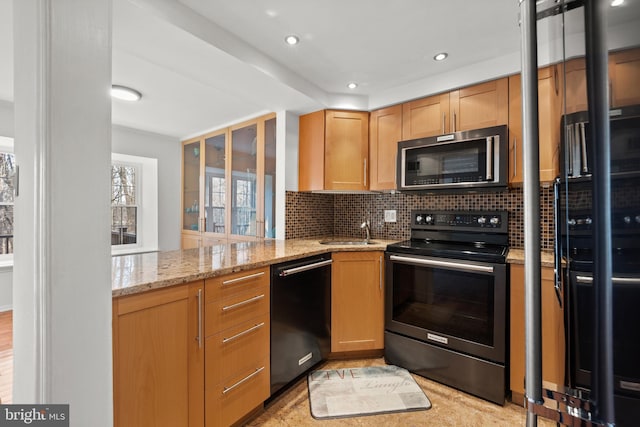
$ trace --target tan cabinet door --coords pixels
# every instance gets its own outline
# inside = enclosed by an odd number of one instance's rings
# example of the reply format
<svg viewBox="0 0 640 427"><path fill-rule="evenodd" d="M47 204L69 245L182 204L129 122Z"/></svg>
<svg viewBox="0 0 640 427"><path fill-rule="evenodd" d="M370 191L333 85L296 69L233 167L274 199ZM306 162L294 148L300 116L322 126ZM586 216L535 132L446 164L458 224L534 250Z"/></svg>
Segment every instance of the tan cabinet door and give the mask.
<svg viewBox="0 0 640 427"><path fill-rule="evenodd" d="M560 64L539 69L538 73L539 117L539 154L540 182L552 182L559 173L559 155L562 108L562 93L560 85L561 68ZM509 76L509 184L514 185L520 185L523 181L522 122L521 95L521 75Z"/></svg>
<svg viewBox="0 0 640 427"><path fill-rule="evenodd" d="M191 284L173 287L115 299L113 305L114 379L114 405L115 425L119 427L132 426L177 426L202 427L204 423L204 349L198 342L198 302L203 303L202 298L198 299L198 291L204 291L204 282L195 282Z"/></svg>
<svg viewBox="0 0 640 427"><path fill-rule="evenodd" d="M383 266L384 256L382 252L337 252L332 255L333 262L332 269L332 321L331 352L338 352L382 349L384 345L384 281Z"/></svg>
<svg viewBox="0 0 640 427"><path fill-rule="evenodd" d="M611 104L612 108L640 104L640 49L633 49L620 52L612 53L609 59L609 70L611 86L610 90Z"/></svg>
<svg viewBox="0 0 640 427"><path fill-rule="evenodd" d="M402 105L402 139L407 140L443 134L450 132L449 101L449 93L445 93L407 102Z"/></svg>
<svg viewBox="0 0 640 427"><path fill-rule="evenodd" d="M369 142L370 172L370 190L391 190L396 188L396 168L397 144L402 138L402 120L403 114L401 104L371 112L369 120L370 127Z"/></svg>
<svg viewBox="0 0 640 427"><path fill-rule="evenodd" d="M553 268L543 267L541 271L542 305L542 360L543 380L560 385L564 384L565 369L564 365L565 351L564 318L563 310L558 303L554 287L554 275ZM510 311L510 387L513 393L513 403L523 404L525 374L525 333L524 310L524 265L512 264L510 268L510 286L511 290Z"/></svg>
<svg viewBox="0 0 640 427"><path fill-rule="evenodd" d="M369 112L337 111L331 110L326 112L325 121L325 155L324 188L328 190L368 190L368 150Z"/></svg>
<svg viewBox="0 0 640 427"><path fill-rule="evenodd" d="M450 94L450 105L451 131L460 131L477 129L500 125L508 125L508 103L509 87L507 78L499 79L453 91Z"/></svg>

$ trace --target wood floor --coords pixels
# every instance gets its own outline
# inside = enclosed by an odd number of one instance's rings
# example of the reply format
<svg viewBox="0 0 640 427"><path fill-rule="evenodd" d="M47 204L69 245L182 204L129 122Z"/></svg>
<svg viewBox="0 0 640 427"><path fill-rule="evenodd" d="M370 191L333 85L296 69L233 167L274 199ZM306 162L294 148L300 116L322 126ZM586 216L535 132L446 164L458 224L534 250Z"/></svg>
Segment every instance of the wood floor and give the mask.
<svg viewBox="0 0 640 427"><path fill-rule="evenodd" d="M12 403L13 363L13 340L12 311L0 312L0 401L4 404Z"/></svg>

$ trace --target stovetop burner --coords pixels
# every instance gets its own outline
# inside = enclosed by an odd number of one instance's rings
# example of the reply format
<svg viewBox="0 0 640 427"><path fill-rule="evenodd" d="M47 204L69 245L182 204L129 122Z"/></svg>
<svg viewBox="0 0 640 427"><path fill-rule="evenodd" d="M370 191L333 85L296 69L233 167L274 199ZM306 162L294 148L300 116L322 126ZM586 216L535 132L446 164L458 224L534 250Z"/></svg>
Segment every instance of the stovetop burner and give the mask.
<svg viewBox="0 0 640 427"><path fill-rule="evenodd" d="M387 250L391 252L436 257L452 258L464 260L500 263L506 262L508 246L507 212L464 211L436 211L414 210L411 214L411 239L394 244L388 245Z"/></svg>

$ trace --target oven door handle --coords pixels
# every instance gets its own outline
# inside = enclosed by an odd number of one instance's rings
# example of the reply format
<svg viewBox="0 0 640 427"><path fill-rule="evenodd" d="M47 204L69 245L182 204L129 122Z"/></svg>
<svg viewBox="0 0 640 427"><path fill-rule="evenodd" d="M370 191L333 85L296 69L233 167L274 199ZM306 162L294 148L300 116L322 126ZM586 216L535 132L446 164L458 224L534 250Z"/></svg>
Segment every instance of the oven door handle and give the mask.
<svg viewBox="0 0 640 427"><path fill-rule="evenodd" d="M616 277L612 277L612 284L636 285L640 285L640 278ZM588 284L593 283L593 276L587 276L577 275L575 280L579 283Z"/></svg>
<svg viewBox="0 0 640 427"><path fill-rule="evenodd" d="M443 261L432 259L417 258L400 256L394 255L390 255L390 260L418 264L435 267L441 267L463 271L472 272L494 273L494 270L493 266L487 266L449 261Z"/></svg>

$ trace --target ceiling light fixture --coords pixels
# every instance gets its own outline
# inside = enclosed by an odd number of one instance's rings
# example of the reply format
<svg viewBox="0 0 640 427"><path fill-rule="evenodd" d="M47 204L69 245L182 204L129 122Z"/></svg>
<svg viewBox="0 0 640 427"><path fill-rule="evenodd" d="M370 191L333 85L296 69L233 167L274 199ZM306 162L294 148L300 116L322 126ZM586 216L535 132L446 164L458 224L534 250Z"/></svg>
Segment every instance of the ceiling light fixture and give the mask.
<svg viewBox="0 0 640 427"><path fill-rule="evenodd" d="M119 85L112 85L111 90L111 96L117 99L127 101L137 101L142 98L142 94L138 91L131 88Z"/></svg>
<svg viewBox="0 0 640 427"><path fill-rule="evenodd" d="M289 45L296 45L298 44L300 40L298 36L294 35L287 35L285 38L285 42Z"/></svg>
<svg viewBox="0 0 640 427"><path fill-rule="evenodd" d="M445 52L442 52L437 54L432 58L436 61L441 61L447 58L448 56L449 55Z"/></svg>
<svg viewBox="0 0 640 427"><path fill-rule="evenodd" d="M353 90L354 89L358 87L358 84L354 82L349 82L347 86L348 88Z"/></svg>
<svg viewBox="0 0 640 427"><path fill-rule="evenodd" d="M616 7L622 5L624 2L624 0L612 0L611 2L611 6L614 7Z"/></svg>

